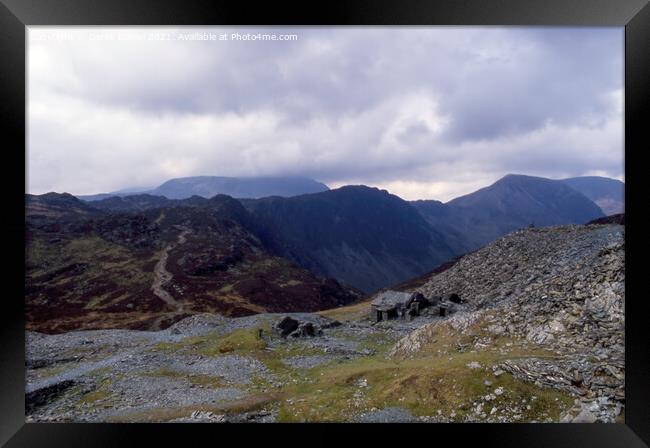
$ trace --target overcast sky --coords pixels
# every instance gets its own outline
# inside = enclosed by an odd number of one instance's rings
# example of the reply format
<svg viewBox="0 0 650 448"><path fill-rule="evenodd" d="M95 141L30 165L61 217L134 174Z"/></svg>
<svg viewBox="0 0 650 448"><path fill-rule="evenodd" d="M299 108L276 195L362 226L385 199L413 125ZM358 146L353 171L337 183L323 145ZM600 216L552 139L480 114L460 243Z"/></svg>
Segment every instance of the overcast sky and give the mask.
<svg viewBox="0 0 650 448"><path fill-rule="evenodd" d="M314 178L334 187L351 183L381 187L406 199L437 199L445 201L487 185L510 172L557 178L595 174L623 179L623 28L428 27L302 28L70 28L30 27L28 55L28 192L37 194L53 191L86 194L157 185L170 178L197 175L247 176L264 175L300 175ZM270 41L232 40L232 33L296 34L296 40ZM224 32L229 40L219 40Z"/></svg>

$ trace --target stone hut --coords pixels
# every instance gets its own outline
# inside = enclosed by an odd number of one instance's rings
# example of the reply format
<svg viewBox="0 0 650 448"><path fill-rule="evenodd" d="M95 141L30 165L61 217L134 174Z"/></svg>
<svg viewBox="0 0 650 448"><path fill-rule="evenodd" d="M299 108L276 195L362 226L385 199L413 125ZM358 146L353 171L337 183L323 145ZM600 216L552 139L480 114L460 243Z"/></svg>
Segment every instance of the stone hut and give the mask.
<svg viewBox="0 0 650 448"><path fill-rule="evenodd" d="M376 322L392 319L403 318L407 316L415 316L419 315L419 310L429 305L428 301L421 293L411 293L387 290L381 293L370 303L375 317Z"/></svg>

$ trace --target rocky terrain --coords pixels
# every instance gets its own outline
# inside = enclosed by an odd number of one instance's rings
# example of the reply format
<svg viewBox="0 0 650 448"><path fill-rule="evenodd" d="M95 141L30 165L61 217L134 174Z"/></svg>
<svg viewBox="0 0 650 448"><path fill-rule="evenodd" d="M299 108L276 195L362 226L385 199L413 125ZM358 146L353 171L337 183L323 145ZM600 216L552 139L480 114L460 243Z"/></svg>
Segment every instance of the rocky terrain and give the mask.
<svg viewBox="0 0 650 448"><path fill-rule="evenodd" d="M46 195L27 199L26 266L25 279L27 329L50 333L80 329L123 328L149 330L162 329L189 315L207 312L238 316L270 311L315 311L353 302L360 296L356 291L342 286L336 280L319 277L292 262L269 251L257 236L242 205L228 196L216 196L210 199L196 198L197 207L171 202L162 197L163 205L137 197L121 199L120 211L107 211L91 207L70 195ZM121 212L124 203L134 208Z"/></svg>
<svg viewBox="0 0 650 448"><path fill-rule="evenodd" d="M109 330L78 331L49 335L28 331L26 353L27 421L226 422L280 422L323 421L376 422L620 422L624 415L624 227L615 223L518 230L440 270L413 288L428 297L456 293L463 300L444 318L429 307L413 318L374 322L368 301L316 313L266 313L234 318L203 314L188 317L161 331Z"/></svg>
<svg viewBox="0 0 650 448"><path fill-rule="evenodd" d="M613 420L619 413L624 403L624 253L625 249L623 225L593 225L519 230L460 260L450 269L435 276L417 290L425 294L454 292L471 299L467 310L452 317L447 321L424 326L399 342L390 352L395 355L409 356L431 348L439 334L449 331L472 335L475 344L492 344L502 338L513 338L545 346L558 356L549 358L534 358L506 361L497 367L520 379L568 391L580 396L589 406L576 409L580 418ZM571 412L563 418L573 418Z"/></svg>

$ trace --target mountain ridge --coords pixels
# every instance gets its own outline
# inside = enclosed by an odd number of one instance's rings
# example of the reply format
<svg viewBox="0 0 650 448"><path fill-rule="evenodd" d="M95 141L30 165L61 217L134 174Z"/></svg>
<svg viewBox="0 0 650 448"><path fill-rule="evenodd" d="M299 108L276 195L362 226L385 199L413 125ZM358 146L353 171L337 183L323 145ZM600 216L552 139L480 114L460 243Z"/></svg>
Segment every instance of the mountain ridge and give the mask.
<svg viewBox="0 0 650 448"><path fill-rule="evenodd" d="M522 175L508 175L491 185L445 203L433 200L407 202L385 190L361 185L350 185L331 190L288 197L274 196L255 199L236 199L222 193L209 198L196 195L180 200L142 193L87 202L68 194L26 195L26 212L29 228L48 229L53 232L95 232L96 222L103 222L103 238L110 242L129 245L149 244L156 227L153 223L161 216L187 215L188 222L211 220L205 216L214 214L259 241L259 248L268 255L286 260L320 277L333 278L345 285L370 293L388 286L409 281L510 232L531 225L583 224L603 217L603 213L594 202L561 181ZM120 243L112 235L133 235L133 242ZM188 223L180 221L175 224L187 227ZM233 242L236 237L224 230Z"/></svg>
<svg viewBox="0 0 650 448"><path fill-rule="evenodd" d="M289 198L267 198L243 201L245 207L255 215L269 231L266 236L273 243L277 244L281 253L313 271L337 278L368 292L428 271L452 256L453 252L446 244L442 235L428 225L422 216L404 200L383 190L364 186L346 186L334 190Z"/></svg>
<svg viewBox="0 0 650 448"><path fill-rule="evenodd" d="M256 198L268 196L276 196L290 197L295 195L325 191L329 189L325 184L306 177L296 176L262 176L240 177L212 176L188 176L190 177L172 178L151 189L136 189L132 191L121 190L111 193L102 193L94 195L83 195L78 197L86 201L95 201L115 196L124 197L142 194L148 194L156 196L163 196L169 199L185 199L196 195L209 198L217 194L223 194L237 198Z"/></svg>
<svg viewBox="0 0 650 448"><path fill-rule="evenodd" d="M560 181L533 176L508 174L495 182L472 193L458 197L443 204L438 201L415 201L411 202L423 215L432 226L442 228L455 236L455 250L469 252L514 230L531 225L544 226L567 224L582 224L604 216L601 209L586 196Z"/></svg>

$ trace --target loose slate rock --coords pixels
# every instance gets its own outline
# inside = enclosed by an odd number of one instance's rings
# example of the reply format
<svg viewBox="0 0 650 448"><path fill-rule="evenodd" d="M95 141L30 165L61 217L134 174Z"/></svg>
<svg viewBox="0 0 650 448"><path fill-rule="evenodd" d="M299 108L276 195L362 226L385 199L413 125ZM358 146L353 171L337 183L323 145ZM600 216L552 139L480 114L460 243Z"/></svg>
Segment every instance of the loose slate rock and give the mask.
<svg viewBox="0 0 650 448"><path fill-rule="evenodd" d="M358 421L364 423L391 423L414 422L418 420L406 409L395 407L391 407L383 409L368 412L360 416Z"/></svg>

